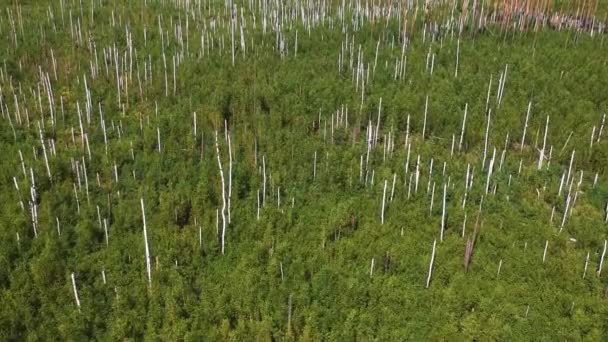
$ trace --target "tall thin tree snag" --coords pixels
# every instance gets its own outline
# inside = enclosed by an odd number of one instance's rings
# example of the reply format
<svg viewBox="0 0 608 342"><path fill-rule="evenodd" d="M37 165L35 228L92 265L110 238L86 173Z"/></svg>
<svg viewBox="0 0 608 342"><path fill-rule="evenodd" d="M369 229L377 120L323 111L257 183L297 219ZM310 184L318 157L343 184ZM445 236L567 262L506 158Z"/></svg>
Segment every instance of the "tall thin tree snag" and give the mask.
<svg viewBox="0 0 608 342"><path fill-rule="evenodd" d="M104 233L106 245L107 247L109 244L109 238L107 224L107 219L103 218Z"/></svg>
<svg viewBox="0 0 608 342"><path fill-rule="evenodd" d="M497 271L497 279L500 275L501 269L502 267L503 261L504 260L500 259Z"/></svg>
<svg viewBox="0 0 608 342"><path fill-rule="evenodd" d="M459 61L460 49L460 38L458 38L457 41L456 62L454 77L457 78L458 76Z"/></svg>
<svg viewBox="0 0 608 342"><path fill-rule="evenodd" d="M459 142L458 149L459 153L462 149L463 141L465 132L467 115L468 107L468 103L465 103L465 108L463 117L462 124L461 132Z"/></svg>
<svg viewBox="0 0 608 342"><path fill-rule="evenodd" d="M161 152L161 144L160 129L161 128L157 127L157 148L159 155Z"/></svg>
<svg viewBox="0 0 608 342"><path fill-rule="evenodd" d="M231 206L232 184L232 166L233 164L232 155L231 138L229 133L228 136L228 142L229 164L229 172L228 189L227 204L228 220L228 224L232 223L231 222Z"/></svg>
<svg viewBox="0 0 608 342"><path fill-rule="evenodd" d="M429 211L429 218L432 214L432 212L434 203L434 199L436 184L437 183L433 182L432 187L430 200Z"/></svg>
<svg viewBox="0 0 608 342"><path fill-rule="evenodd" d="M571 197L569 193L566 200L566 203L562 219L559 232L561 233L565 225L567 217L568 217L568 212L571 206Z"/></svg>
<svg viewBox="0 0 608 342"><path fill-rule="evenodd" d="M376 45L375 54L375 55L373 68L372 73L373 76L375 76L375 71L377 66L378 56L380 41L379 39Z"/></svg>
<svg viewBox="0 0 608 342"><path fill-rule="evenodd" d="M260 216L260 190L258 187L256 199L257 199L257 205L256 220L260 221L259 220Z"/></svg>
<svg viewBox="0 0 608 342"><path fill-rule="evenodd" d="M427 195L429 191L430 191L432 182L432 178L433 168L434 158L431 158L429 166L429 171L427 187Z"/></svg>
<svg viewBox="0 0 608 342"><path fill-rule="evenodd" d="M446 227L446 201L447 185L448 184L444 183L443 191L442 208L441 226L440 233L440 241L443 241L444 232Z"/></svg>
<svg viewBox="0 0 608 342"><path fill-rule="evenodd" d="M316 179L316 172L317 156L317 151L314 152L313 161L313 180Z"/></svg>
<svg viewBox="0 0 608 342"><path fill-rule="evenodd" d="M75 278L75 275L73 271L71 274L71 278L73 290L74 298L75 298L75 302L77 306L79 313L80 311L81 305L78 294Z"/></svg>
<svg viewBox="0 0 608 342"><path fill-rule="evenodd" d="M485 165L487 156L487 150L489 142L489 135L491 119L491 107L487 112L486 120L487 120L486 124L486 128L484 141L484 145L482 161L482 170L485 169Z"/></svg>
<svg viewBox="0 0 608 342"><path fill-rule="evenodd" d="M265 155L263 155L262 158L262 163L263 179L262 198L262 206L265 206L266 202L265 197L266 199L266 170Z"/></svg>
<svg viewBox="0 0 608 342"><path fill-rule="evenodd" d="M141 204L142 216L143 224L143 228L145 247L146 269L148 281L148 286L151 287L151 269L150 252L148 240L147 229L145 215L145 209L143 196L141 199L140 197Z"/></svg>
<svg viewBox="0 0 608 342"><path fill-rule="evenodd" d="M585 262L583 275L582 278L584 279L586 276L589 260L590 254L588 251Z"/></svg>
<svg viewBox="0 0 608 342"><path fill-rule="evenodd" d="M380 124L382 105L382 98L381 96L379 100L378 115L377 120L377 124L375 128L375 132L373 141L373 145L375 148L378 138Z"/></svg>
<svg viewBox="0 0 608 342"><path fill-rule="evenodd" d="M230 3L230 21L231 41L231 47L232 65L234 68L235 64L235 41L234 43L235 37L235 10L234 5L231 0Z"/></svg>
<svg viewBox="0 0 608 342"><path fill-rule="evenodd" d="M496 152L496 148L493 149L493 154L491 159L490 162L487 174L487 177L485 189L485 194L487 195L489 191L491 178L493 171L495 160Z"/></svg>
<svg viewBox="0 0 608 342"><path fill-rule="evenodd" d="M466 243L464 257L463 263L464 265L465 272L468 272L468 270L471 260L474 248L475 240L475 236L472 237L474 238L468 237Z"/></svg>
<svg viewBox="0 0 608 342"><path fill-rule="evenodd" d="M542 147L540 151L539 152L539 158L537 168L540 171L542 168L545 157L545 151L549 122L549 116L547 115L544 135Z"/></svg>
<svg viewBox="0 0 608 342"><path fill-rule="evenodd" d="M387 184L387 180L384 181L384 186L382 202L381 213L381 224L384 224L384 222L385 208L386 198Z"/></svg>
<svg viewBox="0 0 608 342"><path fill-rule="evenodd" d="M573 150L571 155L571 159L570 160L567 174L566 179L566 184L570 183L572 170L573 165L575 156L575 150Z"/></svg>
<svg viewBox="0 0 608 342"><path fill-rule="evenodd" d="M373 275L373 274L375 263L375 258L372 258L370 264L370 273L369 271L370 279Z"/></svg>
<svg viewBox="0 0 608 342"><path fill-rule="evenodd" d="M392 202L393 200L395 189L396 178L397 174L395 172L393 175L392 188L391 186L390 201L388 202Z"/></svg>
<svg viewBox="0 0 608 342"><path fill-rule="evenodd" d="M530 114L532 102L530 101L528 104L525 122L524 125L523 133L521 142L520 147L520 152L524 152L523 151L525 144L526 133L527 131Z"/></svg>
<svg viewBox="0 0 608 342"><path fill-rule="evenodd" d="M426 283L426 288L428 288L429 287L432 275L432 270L435 257L436 248L436 244L437 240L435 239L433 243L431 258L429 264L428 273Z"/></svg>
<svg viewBox="0 0 608 342"><path fill-rule="evenodd" d="M196 145L197 133L197 113L195 112L193 112L193 138Z"/></svg>
<svg viewBox="0 0 608 342"><path fill-rule="evenodd" d="M40 121L38 121L38 125L40 141L43 149L43 153L45 165L47 173L49 180L53 181L52 180L51 170L50 170L48 158L47 156L46 145L44 141L44 138L41 126Z"/></svg>
<svg viewBox="0 0 608 342"><path fill-rule="evenodd" d="M491 92L491 88L493 79L493 75L491 75L488 86L488 90L486 100L486 106L485 110L486 112L488 111L490 107L489 106L489 101Z"/></svg>
<svg viewBox="0 0 608 342"><path fill-rule="evenodd" d="M504 93L504 89L508 73L508 64L506 64L505 67L497 96L497 107L499 108L502 102L503 95Z"/></svg>
<svg viewBox="0 0 608 342"><path fill-rule="evenodd" d="M226 205L227 207L226 193L224 175L221 162L220 153L218 141L218 134L216 129L215 134L215 138L216 152L219 170L221 182L222 194L222 206L221 210L222 222L222 229L220 238L221 242L221 253L224 254L225 250L225 243L226 221Z"/></svg>
<svg viewBox="0 0 608 342"><path fill-rule="evenodd" d="M425 105L424 114L423 125L422 136L422 140L426 139L425 138L427 122L428 104L428 94L425 99Z"/></svg>
<svg viewBox="0 0 608 342"><path fill-rule="evenodd" d="M603 251L600 258L598 269L597 273L598 277L601 276L601 273L603 265L604 260L606 253L607 248L608 240L605 240L604 243Z"/></svg>

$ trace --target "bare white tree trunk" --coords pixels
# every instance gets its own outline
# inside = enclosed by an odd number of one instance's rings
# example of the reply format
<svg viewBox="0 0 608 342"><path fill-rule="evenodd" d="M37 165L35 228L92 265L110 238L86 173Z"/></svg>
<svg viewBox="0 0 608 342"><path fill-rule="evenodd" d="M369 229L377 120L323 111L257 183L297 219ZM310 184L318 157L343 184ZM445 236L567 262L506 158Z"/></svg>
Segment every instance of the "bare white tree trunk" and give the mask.
<svg viewBox="0 0 608 342"><path fill-rule="evenodd" d="M263 155L262 161L263 179L262 199L262 206L265 206L266 202L265 197L266 199L266 170L265 155Z"/></svg>
<svg viewBox="0 0 608 342"><path fill-rule="evenodd" d="M384 224L384 220L385 206L386 198L387 184L387 180L385 180L384 185L383 196L382 200L381 217L381 224Z"/></svg>
<svg viewBox="0 0 608 342"><path fill-rule="evenodd" d="M487 174L487 178L485 190L486 195L487 195L489 190L490 184L491 176L493 172L493 167L495 162L496 148L493 149L493 154L491 159L490 162Z"/></svg>
<svg viewBox="0 0 608 342"><path fill-rule="evenodd" d="M571 197L572 196L568 195L566 200L566 204L559 232L561 232L563 229L568 215L568 210L570 209Z"/></svg>
<svg viewBox="0 0 608 342"><path fill-rule="evenodd" d="M432 270L435 256L436 246L436 238L433 243L432 252L431 258L429 264L428 273L426 283L426 288L428 288L429 287L432 275Z"/></svg>
<svg viewBox="0 0 608 342"><path fill-rule="evenodd" d="M375 135L373 141L374 148L377 142L379 131L381 114L382 104L382 97L380 97L379 102L378 115L377 119L377 123L375 131Z"/></svg>
<svg viewBox="0 0 608 342"><path fill-rule="evenodd" d="M161 152L161 142L160 133L160 129L161 128L157 127L157 144L159 155Z"/></svg>
<svg viewBox="0 0 608 342"><path fill-rule="evenodd" d="M599 143L604 131L605 120L606 118L606 114L604 114L602 118L601 124L598 132L597 139L597 143Z"/></svg>
<svg viewBox="0 0 608 342"><path fill-rule="evenodd" d="M199 247L202 251L202 225L199 224Z"/></svg>
<svg viewBox="0 0 608 342"><path fill-rule="evenodd" d="M433 206L434 202L435 188L435 183L434 181L432 185L431 196L429 208L429 216L433 215L432 214Z"/></svg>
<svg viewBox="0 0 608 342"><path fill-rule="evenodd" d="M235 42L234 44L235 35L234 30L235 32L235 25L234 10L234 6L231 0L230 5L230 20L231 40L231 46L232 62L232 66L236 65L235 64Z"/></svg>
<svg viewBox="0 0 608 342"><path fill-rule="evenodd" d="M372 69L372 74L375 75L376 65L377 67L378 54L380 42L379 40L377 43L375 55L374 62L373 71Z"/></svg>
<svg viewBox="0 0 608 342"><path fill-rule="evenodd" d="M229 163L229 169L228 190L227 204L228 220L228 224L232 223L231 222L231 205L232 183L232 167L233 163L232 156L231 141L230 134L228 134L228 141Z"/></svg>
<svg viewBox="0 0 608 342"><path fill-rule="evenodd" d="M222 194L222 207L221 211L222 219L221 245L221 253L224 254L225 248L225 242L226 220L226 204L227 206L226 195L224 175L222 167L219 148L218 139L218 134L216 129L215 134L215 141L217 158L220 176L221 180Z"/></svg>
<svg viewBox="0 0 608 342"><path fill-rule="evenodd" d="M491 108L488 112L487 116L486 133L485 131L484 147L482 161L482 166L481 170L485 169L485 165L487 154L487 149L489 141L489 132L491 120Z"/></svg>
<svg viewBox="0 0 608 342"><path fill-rule="evenodd" d="M607 248L608 241L606 239L604 242L604 246L602 254L600 258L600 261L597 273L599 278L600 275L601 277L602 266L603 268L603 263Z"/></svg>
<svg viewBox="0 0 608 342"><path fill-rule="evenodd" d="M430 189L432 182L432 176L433 168L434 158L431 158L430 163L429 169L429 173L427 187L427 194L430 190Z"/></svg>
<svg viewBox="0 0 608 342"><path fill-rule="evenodd" d="M145 245L145 249L146 267L148 282L149 287L151 287L151 270L150 253L148 241L147 230L145 215L145 209L144 202L143 198L140 198L141 204L142 213L143 225L144 239Z"/></svg>
<svg viewBox="0 0 608 342"><path fill-rule="evenodd" d="M501 105L504 92L504 89L508 73L508 64L506 64L502 79L502 81L500 86L499 91L497 95L497 106L500 107L500 105Z"/></svg>
<svg viewBox="0 0 608 342"><path fill-rule="evenodd" d="M489 108L489 102L491 90L492 80L493 80L493 76L492 74L489 81L487 97L486 98L486 106L485 111L487 112Z"/></svg>
<svg viewBox="0 0 608 342"><path fill-rule="evenodd" d="M106 245L107 247L109 243L108 229L107 226L107 219L104 218L103 221L104 228L104 232Z"/></svg>
<svg viewBox="0 0 608 342"><path fill-rule="evenodd" d="M566 183L567 185L570 181L570 178L572 170L575 154L575 150L573 150L571 155L571 159L570 159L568 171L566 179Z"/></svg>
<svg viewBox="0 0 608 342"><path fill-rule="evenodd" d="M43 154L48 177L52 182L52 177L49 165L46 149L46 144L45 144L43 135L40 123L40 121L38 121L38 126L40 139L43 150Z"/></svg>
<svg viewBox="0 0 608 342"><path fill-rule="evenodd" d="M462 237L464 238L466 228L467 216L466 212L465 211L462 227Z"/></svg>
<svg viewBox="0 0 608 342"><path fill-rule="evenodd" d="M391 191L390 196L390 202L394 201L393 200L395 189L396 177L396 173L393 174L393 179Z"/></svg>
<svg viewBox="0 0 608 342"><path fill-rule="evenodd" d="M257 195L257 211L256 218L259 222L260 214L260 191L258 188Z"/></svg>
<svg viewBox="0 0 608 342"><path fill-rule="evenodd" d="M447 184L444 183L443 191L442 208L441 228L440 233L440 241L443 241L444 231L445 231L446 219L446 200Z"/></svg>
<svg viewBox="0 0 608 342"><path fill-rule="evenodd" d="M422 141L423 140L425 139L426 128L427 122L428 102L428 96L427 94L425 101L424 119L423 122Z"/></svg>
<svg viewBox="0 0 608 342"><path fill-rule="evenodd" d="M528 126L529 118L530 117L531 105L532 105L531 100L528 104L526 117L523 132L522 139L520 147L520 152L523 152L523 150L525 143L525 139Z"/></svg>
<svg viewBox="0 0 608 342"><path fill-rule="evenodd" d="M407 167L409 163L409 150L410 142L409 144L410 126L410 115L408 114L407 118L406 127L406 131L405 146L408 147L408 161L406 164L406 173L408 172Z"/></svg>
<svg viewBox="0 0 608 342"><path fill-rule="evenodd" d="M588 251L586 258L584 269L584 272L582 278L584 279L586 276L587 271L588 267L589 257L590 257L590 253Z"/></svg>
<svg viewBox="0 0 608 342"><path fill-rule="evenodd" d="M546 123L546 125L544 135L542 149L540 150L538 163L537 170L541 171L543 164L543 162L545 158L545 151L547 136L548 129L549 123L549 116L547 116Z"/></svg>
<svg viewBox="0 0 608 342"><path fill-rule="evenodd" d="M316 150L314 154L313 165L313 180L316 179L316 172L317 156L317 152Z"/></svg>
<svg viewBox="0 0 608 342"><path fill-rule="evenodd" d="M80 302L76 285L75 276L73 272L71 274L71 278L73 290L73 292L76 304L79 311L80 312L81 303Z"/></svg>
<svg viewBox="0 0 608 342"><path fill-rule="evenodd" d="M196 143L197 133L197 113L195 112L193 112L193 134L194 140Z"/></svg>
<svg viewBox="0 0 608 342"><path fill-rule="evenodd" d="M456 63L454 77L457 78L458 74L459 61L460 47L460 40L458 37L457 44L456 61Z"/></svg>

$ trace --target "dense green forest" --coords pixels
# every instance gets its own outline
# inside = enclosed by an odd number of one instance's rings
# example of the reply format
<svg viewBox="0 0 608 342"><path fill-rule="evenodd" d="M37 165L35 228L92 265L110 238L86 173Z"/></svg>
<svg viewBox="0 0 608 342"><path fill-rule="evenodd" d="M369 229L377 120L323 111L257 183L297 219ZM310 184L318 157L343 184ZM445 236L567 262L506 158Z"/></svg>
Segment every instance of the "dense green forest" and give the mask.
<svg viewBox="0 0 608 342"><path fill-rule="evenodd" d="M608 340L608 270L604 269L608 236L608 141L605 118L608 107L608 50L606 41L606 3L597 1L527 1L230 0L50 0L41 1L7 1L0 6L0 304L0 340L332 341L471 340Z"/></svg>

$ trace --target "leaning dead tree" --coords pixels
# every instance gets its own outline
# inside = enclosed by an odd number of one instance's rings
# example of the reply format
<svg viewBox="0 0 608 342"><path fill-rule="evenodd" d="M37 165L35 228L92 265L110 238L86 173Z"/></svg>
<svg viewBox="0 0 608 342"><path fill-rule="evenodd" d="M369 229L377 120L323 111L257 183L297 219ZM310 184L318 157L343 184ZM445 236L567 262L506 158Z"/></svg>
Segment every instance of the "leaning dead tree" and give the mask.
<svg viewBox="0 0 608 342"><path fill-rule="evenodd" d="M437 240L435 239L433 243L431 258L429 264L428 273L426 283L426 288L428 288L429 287L432 275L432 270L435 256L436 248L436 244Z"/></svg>
<svg viewBox="0 0 608 342"><path fill-rule="evenodd" d="M80 302L76 285L75 276L75 275L72 271L71 276L71 278L73 290L74 298L75 298L75 302L80 313L80 309L81 305Z"/></svg>
<svg viewBox="0 0 608 342"><path fill-rule="evenodd" d="M603 263L606 253L608 242L608 240L605 240L604 243L603 251L601 255L599 264L597 273L599 277L600 275L601 277L602 266L603 268Z"/></svg>
<svg viewBox="0 0 608 342"><path fill-rule="evenodd" d="M148 286L151 287L151 268L150 253L148 241L147 229L145 215L145 210L144 201L142 197L140 200L141 201L141 205L143 224L143 228L145 247L145 251L146 267L148 282Z"/></svg>

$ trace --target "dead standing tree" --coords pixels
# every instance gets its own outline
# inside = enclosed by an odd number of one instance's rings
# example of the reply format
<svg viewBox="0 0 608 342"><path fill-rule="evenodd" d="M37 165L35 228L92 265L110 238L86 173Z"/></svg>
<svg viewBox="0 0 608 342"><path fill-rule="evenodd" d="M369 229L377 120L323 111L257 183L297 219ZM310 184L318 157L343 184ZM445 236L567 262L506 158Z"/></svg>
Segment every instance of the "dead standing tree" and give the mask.
<svg viewBox="0 0 608 342"><path fill-rule="evenodd" d="M151 270L150 253L148 241L147 229L145 216L145 212L144 201L142 197L141 200L142 217L143 223L143 228L145 247L146 268L148 281L148 286L151 287Z"/></svg>
<svg viewBox="0 0 608 342"><path fill-rule="evenodd" d="M476 239L478 231L479 217L480 213L478 212L477 218L472 236L468 237L466 242L464 256L463 261L463 265L466 273L467 272L468 272L474 250Z"/></svg>
<svg viewBox="0 0 608 342"><path fill-rule="evenodd" d="M225 250L225 243L226 221L226 208L227 204L225 183L224 174L221 161L218 140L218 134L216 129L215 134L215 141L217 158L220 176L221 181L222 195L222 206L221 210L222 224L222 229L220 238L221 246L221 253L224 254Z"/></svg>

